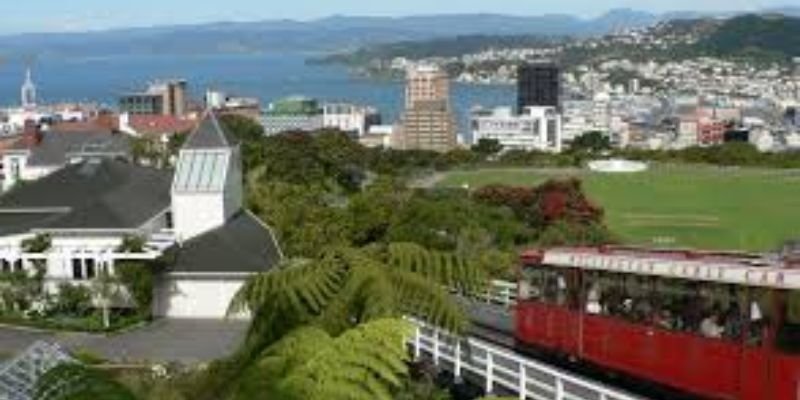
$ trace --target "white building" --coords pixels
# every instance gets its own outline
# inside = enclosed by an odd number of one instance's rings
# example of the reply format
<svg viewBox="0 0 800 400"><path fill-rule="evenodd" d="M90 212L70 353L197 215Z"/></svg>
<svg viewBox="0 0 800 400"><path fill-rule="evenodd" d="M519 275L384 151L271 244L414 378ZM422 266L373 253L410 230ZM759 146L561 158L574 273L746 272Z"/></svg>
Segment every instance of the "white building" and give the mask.
<svg viewBox="0 0 800 400"><path fill-rule="evenodd" d="M46 260L46 290L55 294L58 284L90 285L103 269L113 274L117 263L126 260L152 260L168 254L168 266L155 276L153 313L157 316L176 318L223 318L232 297L248 277L267 270L279 261L281 253L269 228L242 207L242 179L239 147L217 121L213 113L208 113L181 151L176 171L149 168L110 158L88 159L67 166L38 181L15 188L0 198L0 264L5 271L21 270L33 273L32 260ZM47 233L51 238L51 248L40 254L24 253L22 241ZM141 237L147 243L144 253L120 253L119 246L127 237Z"/></svg>
<svg viewBox="0 0 800 400"><path fill-rule="evenodd" d="M323 127L338 129L345 132L351 132L360 138L366 134L371 126L376 124L380 124L380 116L375 108L347 103L325 103L323 106Z"/></svg>
<svg viewBox="0 0 800 400"><path fill-rule="evenodd" d="M533 150L557 153L562 151L562 125L561 116L554 107L526 107L523 113L518 115L514 113L511 107L500 107L490 111L482 110L474 111L471 118L473 143L477 143L482 139L488 139L497 140L505 150L522 150L529 151Z"/></svg>

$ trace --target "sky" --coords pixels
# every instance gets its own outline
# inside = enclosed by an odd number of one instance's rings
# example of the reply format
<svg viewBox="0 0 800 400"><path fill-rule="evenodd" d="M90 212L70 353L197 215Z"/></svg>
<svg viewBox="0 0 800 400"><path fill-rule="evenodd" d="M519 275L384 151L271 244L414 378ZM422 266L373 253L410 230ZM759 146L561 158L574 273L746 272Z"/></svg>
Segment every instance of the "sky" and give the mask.
<svg viewBox="0 0 800 400"><path fill-rule="evenodd" d="M80 31L124 27L166 25L221 21L247 21L267 19L289 19L306 20L335 15L399 16L425 14L486 12L519 15L539 15L549 13L563 13L592 18L614 8L630 8L654 12L675 11L749 11L790 4L797 0L534 0L289 0L98 0L3 0L3 23L0 27L0 33Z"/></svg>

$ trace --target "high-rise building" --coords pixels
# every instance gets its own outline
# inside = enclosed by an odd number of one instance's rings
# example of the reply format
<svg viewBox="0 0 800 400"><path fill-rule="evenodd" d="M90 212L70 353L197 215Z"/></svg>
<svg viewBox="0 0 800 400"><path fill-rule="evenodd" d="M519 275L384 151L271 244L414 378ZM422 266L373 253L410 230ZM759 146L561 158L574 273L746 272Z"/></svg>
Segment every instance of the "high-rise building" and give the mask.
<svg viewBox="0 0 800 400"><path fill-rule="evenodd" d="M401 120L401 142L403 148L444 152L451 150L457 146L456 127L456 121L451 108L449 96L449 78L445 72L434 66L423 65L414 67L408 70L406 92L406 109Z"/></svg>
<svg viewBox="0 0 800 400"><path fill-rule="evenodd" d="M560 70L557 65L550 63L539 63L520 66L518 70L518 93L517 112L522 113L526 107L561 107L560 98L561 85Z"/></svg>
<svg viewBox="0 0 800 400"><path fill-rule="evenodd" d="M187 82L184 80L173 80L154 83L149 86L146 91L126 94L120 97L119 106L121 112L137 115L159 115L184 116L186 113L188 98L187 91Z"/></svg>
<svg viewBox="0 0 800 400"><path fill-rule="evenodd" d="M37 100L37 92L36 87L33 81L32 76L31 70L29 67L26 71L26 75L25 80L21 88L21 104L23 108L32 108L36 106Z"/></svg>

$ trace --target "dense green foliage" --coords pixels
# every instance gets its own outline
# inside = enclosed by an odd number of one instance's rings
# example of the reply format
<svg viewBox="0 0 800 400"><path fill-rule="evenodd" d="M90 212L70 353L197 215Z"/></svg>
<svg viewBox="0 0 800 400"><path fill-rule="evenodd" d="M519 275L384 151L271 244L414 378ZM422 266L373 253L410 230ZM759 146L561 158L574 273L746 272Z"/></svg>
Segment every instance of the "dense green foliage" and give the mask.
<svg viewBox="0 0 800 400"><path fill-rule="evenodd" d="M33 399L38 400L136 400L135 396L126 388L104 373L94 369L77 364L67 363L54 368L41 377L37 385Z"/></svg>
<svg viewBox="0 0 800 400"><path fill-rule="evenodd" d="M137 262L120 262L115 267L115 271L120 283L125 287L135 303L136 308L139 315L146 318L151 315L153 297L154 277L154 273L151 268L147 263Z"/></svg>

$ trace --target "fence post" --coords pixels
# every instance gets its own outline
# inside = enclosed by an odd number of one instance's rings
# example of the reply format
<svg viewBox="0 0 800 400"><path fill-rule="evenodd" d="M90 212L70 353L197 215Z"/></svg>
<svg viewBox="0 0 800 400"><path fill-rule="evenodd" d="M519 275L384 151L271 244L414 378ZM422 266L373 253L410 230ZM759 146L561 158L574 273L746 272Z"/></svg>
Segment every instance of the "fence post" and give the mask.
<svg viewBox="0 0 800 400"><path fill-rule="evenodd" d="M490 349L487 349L486 352L486 394L489 395L493 393L493 370L494 368L493 357Z"/></svg>
<svg viewBox="0 0 800 400"><path fill-rule="evenodd" d="M519 395L519 400L526 400L527 396L527 371L525 363L520 363L519 368L519 389L518 387Z"/></svg>
<svg viewBox="0 0 800 400"><path fill-rule="evenodd" d="M456 342L455 349L454 354L455 352L454 367L454 375L456 379L461 377L462 362L461 357L461 341L457 339Z"/></svg>
<svg viewBox="0 0 800 400"><path fill-rule="evenodd" d="M556 377L555 392L555 400L563 400L564 398L564 392L563 381L560 377Z"/></svg>
<svg viewBox="0 0 800 400"><path fill-rule="evenodd" d="M415 329L414 344L414 354L415 360L419 360L421 356L421 329L418 323Z"/></svg>
<svg viewBox="0 0 800 400"><path fill-rule="evenodd" d="M435 327L433 335L433 358L434 364L438 366L439 365L440 349L440 336L439 329Z"/></svg>

